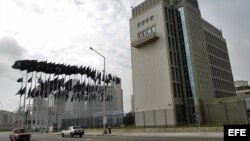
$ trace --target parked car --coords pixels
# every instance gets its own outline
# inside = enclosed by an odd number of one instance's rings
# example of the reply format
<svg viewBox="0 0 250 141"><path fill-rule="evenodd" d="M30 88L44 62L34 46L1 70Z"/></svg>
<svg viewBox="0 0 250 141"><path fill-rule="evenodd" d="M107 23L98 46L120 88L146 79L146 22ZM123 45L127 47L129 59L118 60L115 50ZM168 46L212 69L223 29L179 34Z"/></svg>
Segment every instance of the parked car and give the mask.
<svg viewBox="0 0 250 141"><path fill-rule="evenodd" d="M74 137L75 135L79 135L79 137L83 137L81 136L84 135L84 129L79 126L71 126L67 129L69 130L62 130L61 136L63 137L67 136Z"/></svg>
<svg viewBox="0 0 250 141"><path fill-rule="evenodd" d="M13 129L11 133L9 135L10 141L15 141L19 140L30 141L31 135L31 133L25 131L25 129L21 128L16 128L14 129Z"/></svg>

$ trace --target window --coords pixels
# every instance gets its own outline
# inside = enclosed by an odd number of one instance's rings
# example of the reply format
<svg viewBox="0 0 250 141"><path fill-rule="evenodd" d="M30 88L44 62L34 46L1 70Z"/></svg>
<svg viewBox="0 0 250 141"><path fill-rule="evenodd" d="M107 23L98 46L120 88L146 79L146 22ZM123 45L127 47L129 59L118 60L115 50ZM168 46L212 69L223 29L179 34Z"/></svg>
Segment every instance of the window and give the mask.
<svg viewBox="0 0 250 141"><path fill-rule="evenodd" d="M151 33L151 29L149 29L151 28L147 29L148 34Z"/></svg>
<svg viewBox="0 0 250 141"><path fill-rule="evenodd" d="M154 32L156 32L156 27L154 25L152 28L151 26L151 31Z"/></svg>
<svg viewBox="0 0 250 141"><path fill-rule="evenodd" d="M145 23L145 21L142 21L142 25L146 24Z"/></svg>
<svg viewBox="0 0 250 141"><path fill-rule="evenodd" d="M142 34L141 32L139 33L138 34L138 38L141 38Z"/></svg>
<svg viewBox="0 0 250 141"><path fill-rule="evenodd" d="M138 27L142 26L141 25L141 23L138 23Z"/></svg>
<svg viewBox="0 0 250 141"><path fill-rule="evenodd" d="M147 30L143 31L143 36L146 36L147 34Z"/></svg>
<svg viewBox="0 0 250 141"><path fill-rule="evenodd" d="M149 18L147 18L146 21L147 24L149 22Z"/></svg>
<svg viewBox="0 0 250 141"><path fill-rule="evenodd" d="M170 60L172 66L173 64L173 58L172 51L170 51Z"/></svg>
<svg viewBox="0 0 250 141"><path fill-rule="evenodd" d="M25 133L25 129L17 129L13 131L15 132L13 133Z"/></svg>
<svg viewBox="0 0 250 141"><path fill-rule="evenodd" d="M167 23L166 27L167 25L167 32L169 36L170 34L169 24Z"/></svg>
<svg viewBox="0 0 250 141"><path fill-rule="evenodd" d="M151 16L150 19L150 21L153 21L154 17L155 16Z"/></svg>

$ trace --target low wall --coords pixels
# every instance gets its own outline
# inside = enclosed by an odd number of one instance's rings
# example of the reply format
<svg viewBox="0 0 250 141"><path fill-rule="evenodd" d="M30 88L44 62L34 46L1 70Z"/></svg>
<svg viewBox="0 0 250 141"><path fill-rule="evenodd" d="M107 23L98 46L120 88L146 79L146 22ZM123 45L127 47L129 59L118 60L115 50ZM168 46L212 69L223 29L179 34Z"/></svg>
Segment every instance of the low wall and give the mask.
<svg viewBox="0 0 250 141"><path fill-rule="evenodd" d="M145 133L150 132L150 133L154 132L156 133L173 132L198 132L199 130L199 128L197 127L187 127L183 128L134 128L120 129L114 128L112 129L112 133ZM221 126L217 126L219 127L200 127L200 131L203 132L223 132L223 127ZM103 129L86 129L85 132L88 133L102 133L103 131Z"/></svg>
<svg viewBox="0 0 250 141"><path fill-rule="evenodd" d="M1 125L0 126L0 131L9 131L13 130L14 127L15 129L16 125L14 124L3 124Z"/></svg>

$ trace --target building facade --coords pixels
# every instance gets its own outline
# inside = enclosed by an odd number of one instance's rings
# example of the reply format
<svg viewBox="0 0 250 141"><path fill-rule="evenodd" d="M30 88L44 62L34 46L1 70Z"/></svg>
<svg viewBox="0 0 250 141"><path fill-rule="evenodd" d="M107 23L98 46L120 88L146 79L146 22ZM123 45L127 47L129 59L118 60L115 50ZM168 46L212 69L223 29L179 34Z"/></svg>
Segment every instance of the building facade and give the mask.
<svg viewBox="0 0 250 141"><path fill-rule="evenodd" d="M199 116L200 110L200 101L223 97L234 96L235 94L234 84L229 57L225 39L223 37L221 31L216 28L203 19L202 19L197 0L147 0L132 9L132 17L130 20L130 31L131 45L132 69L135 112L151 111L167 109L165 115L167 120L167 124L172 125L184 123L196 123L201 117ZM136 124L140 127L138 115L136 116ZM158 121L154 117L154 122Z"/></svg>
<svg viewBox="0 0 250 141"><path fill-rule="evenodd" d="M236 93L237 96L248 95L250 95L250 87L248 83L248 81L238 80L240 81L235 81L235 85Z"/></svg>

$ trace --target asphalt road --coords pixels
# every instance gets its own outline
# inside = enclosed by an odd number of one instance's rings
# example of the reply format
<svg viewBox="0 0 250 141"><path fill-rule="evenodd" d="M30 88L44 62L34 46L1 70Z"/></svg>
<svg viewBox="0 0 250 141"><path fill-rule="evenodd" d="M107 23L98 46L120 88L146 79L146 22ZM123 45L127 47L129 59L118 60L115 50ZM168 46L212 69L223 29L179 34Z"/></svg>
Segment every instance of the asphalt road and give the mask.
<svg viewBox="0 0 250 141"><path fill-rule="evenodd" d="M83 136L82 138L76 137L73 138L67 137L62 138L60 135L52 135L46 134L32 133L31 141L223 141L223 139L221 138L213 138L195 137L156 137L130 136ZM0 132L0 141L9 141L8 134L10 133L6 132Z"/></svg>

